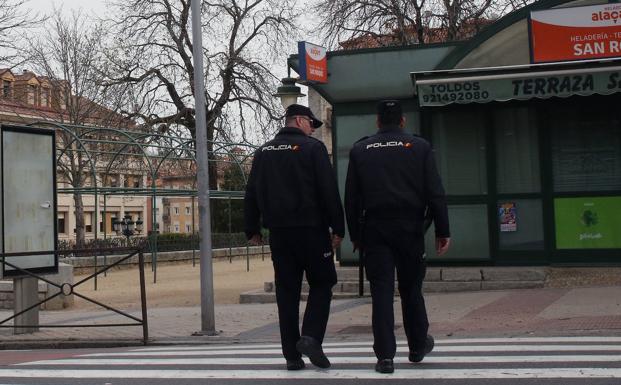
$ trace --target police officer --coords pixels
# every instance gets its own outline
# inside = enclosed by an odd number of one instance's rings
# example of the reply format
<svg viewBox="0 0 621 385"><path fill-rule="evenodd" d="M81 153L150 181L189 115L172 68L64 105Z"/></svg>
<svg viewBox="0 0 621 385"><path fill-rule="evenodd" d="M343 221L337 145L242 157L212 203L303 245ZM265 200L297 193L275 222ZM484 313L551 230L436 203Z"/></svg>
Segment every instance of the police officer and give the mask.
<svg viewBox="0 0 621 385"><path fill-rule="evenodd" d="M269 240L275 274L276 296L279 316L282 350L289 370L300 370L305 366L300 354L307 355L313 364L325 369L331 365L321 347L328 319L333 287L337 280L332 250L338 246L344 234L344 215L334 174L326 148L322 142L309 136L322 125L308 107L294 104L287 108L285 127L278 132L274 139L266 143L256 151L248 181L245 197L245 233L252 244L261 243L260 220L270 233ZM299 323L299 304L303 273L305 273L310 288L300 336Z"/></svg>
<svg viewBox="0 0 621 385"><path fill-rule="evenodd" d="M428 142L421 138L404 132L405 119L398 101L388 100L378 103L377 125L379 130L375 135L363 138L353 145L350 156L345 195L345 209L354 250L362 247L364 266L371 286L372 306L373 347L378 361L374 369L382 374L394 372L393 360L396 349L393 306L395 273L396 268L403 315L403 323L409 346L409 361L420 362L433 348L433 338L427 334L429 325L422 293L422 285L426 270L424 255L424 219L427 208L435 223L437 254L442 255L447 251L450 241L448 217L444 190L436 168L431 148Z"/></svg>

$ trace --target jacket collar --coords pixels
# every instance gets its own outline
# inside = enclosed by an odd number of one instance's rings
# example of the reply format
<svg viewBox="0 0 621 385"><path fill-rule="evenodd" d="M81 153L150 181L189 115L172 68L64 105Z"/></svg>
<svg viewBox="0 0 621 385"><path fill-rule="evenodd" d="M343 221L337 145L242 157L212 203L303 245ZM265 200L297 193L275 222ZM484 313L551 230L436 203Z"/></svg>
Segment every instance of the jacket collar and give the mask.
<svg viewBox="0 0 621 385"><path fill-rule="evenodd" d="M306 134L300 129L296 127L290 127L286 126L282 128L281 128L277 134L277 135L286 134L302 135L306 136Z"/></svg>
<svg viewBox="0 0 621 385"><path fill-rule="evenodd" d="M397 125L388 125L390 126L385 126L379 129L378 132L379 133L403 133L404 131L405 130Z"/></svg>

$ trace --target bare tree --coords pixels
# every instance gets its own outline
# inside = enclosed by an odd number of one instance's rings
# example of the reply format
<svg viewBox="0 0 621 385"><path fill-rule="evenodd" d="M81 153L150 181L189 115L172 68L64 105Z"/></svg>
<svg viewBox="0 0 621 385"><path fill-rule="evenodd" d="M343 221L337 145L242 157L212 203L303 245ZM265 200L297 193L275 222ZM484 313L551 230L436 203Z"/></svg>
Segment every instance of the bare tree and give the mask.
<svg viewBox="0 0 621 385"><path fill-rule="evenodd" d="M62 10L56 9L45 27L47 33L29 41L27 52L28 63L52 85L51 106L47 113L51 120L72 125L95 125L103 127L117 127L127 125L129 121L116 112L124 101L124 91L103 86L100 69L103 62L102 46L105 38L105 31L102 26L92 22L79 12L75 12L69 17L63 16ZM98 167L102 145L96 142L90 142L80 145L69 132L59 130L57 134L58 148L65 148L65 152L58 162L59 171L66 182L72 186L76 221L76 247L83 248L85 241L84 205L81 188L96 184L97 175L92 175L91 165ZM101 139L102 134L93 131L87 139Z"/></svg>
<svg viewBox="0 0 621 385"><path fill-rule="evenodd" d="M361 45L372 46L403 45L418 43L424 43L425 38L424 33L423 16L426 0L323 0L316 4L314 10L320 17L321 21L317 30L322 31L326 37L326 41L329 46L336 47L340 41L361 39ZM357 48L354 44L353 48Z"/></svg>
<svg viewBox="0 0 621 385"><path fill-rule="evenodd" d="M2 66L17 65L16 60L21 57L19 54L21 50L19 43L22 39L24 31L42 22L45 19L33 11L28 12L25 6L29 0L0 0L0 62Z"/></svg>
<svg viewBox="0 0 621 385"><path fill-rule="evenodd" d="M485 16L486 21L492 17L497 17L497 15L491 15L488 13L492 4L492 0L443 0L436 1L432 10L433 17L438 21L440 29L445 32L446 40L453 41L463 39L475 34L479 31L481 19Z"/></svg>
<svg viewBox="0 0 621 385"><path fill-rule="evenodd" d="M278 118L278 108L271 94L275 91L277 79L272 70L273 58L285 51L288 40L294 31L295 9L291 0L203 0L202 5L205 74L206 94L206 108L208 148L210 163L210 188L216 189L215 156L213 152L213 141L217 139L229 139L237 129L243 139L249 130L268 127ZM195 74L192 58L190 0L133 0L114 2L116 17L108 22L116 37L114 49L109 52L110 69L108 85L130 84L136 88L139 98L133 111L124 111L129 117L139 119L147 125L163 131L181 127L195 137L195 115L193 78Z"/></svg>
<svg viewBox="0 0 621 385"><path fill-rule="evenodd" d="M479 32L480 29L499 17L518 8L533 2L533 0L505 0L501 1L483 0L320 0L314 8L321 20L316 30L324 33L326 43L333 48L340 44L344 49L384 46L419 44L434 42L462 40L468 38Z"/></svg>

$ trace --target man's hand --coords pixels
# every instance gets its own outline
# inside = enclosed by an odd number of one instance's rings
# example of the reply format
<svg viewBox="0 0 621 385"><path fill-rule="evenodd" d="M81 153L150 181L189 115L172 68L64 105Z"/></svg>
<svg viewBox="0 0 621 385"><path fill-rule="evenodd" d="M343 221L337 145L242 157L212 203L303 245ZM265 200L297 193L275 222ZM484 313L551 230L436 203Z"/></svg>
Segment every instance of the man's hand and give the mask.
<svg viewBox="0 0 621 385"><path fill-rule="evenodd" d="M436 252L438 256L441 256L447 252L449 248L450 244L450 238L436 238Z"/></svg>
<svg viewBox="0 0 621 385"><path fill-rule="evenodd" d="M249 244L253 246L258 246L262 244L262 235L260 234L256 234L252 236L249 241Z"/></svg>
<svg viewBox="0 0 621 385"><path fill-rule="evenodd" d="M352 241L353 247L353 252L355 252L360 249L360 245L358 241Z"/></svg>
<svg viewBox="0 0 621 385"><path fill-rule="evenodd" d="M342 239L340 236L332 234L332 248L335 249L339 247L342 241Z"/></svg>

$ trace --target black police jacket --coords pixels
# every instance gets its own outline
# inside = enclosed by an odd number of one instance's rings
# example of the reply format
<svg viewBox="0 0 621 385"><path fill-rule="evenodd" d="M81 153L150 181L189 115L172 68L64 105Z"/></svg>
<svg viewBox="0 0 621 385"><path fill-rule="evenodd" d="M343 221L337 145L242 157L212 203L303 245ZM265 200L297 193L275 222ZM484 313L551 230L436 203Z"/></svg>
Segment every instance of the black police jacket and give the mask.
<svg viewBox="0 0 621 385"><path fill-rule="evenodd" d="M248 238L260 233L260 218L265 228L320 226L331 227L333 234L343 237L345 229L343 210L334 173L325 144L304 134L300 129L292 127L283 127L274 138L256 150L251 171L248 179L244 201L245 231Z"/></svg>
<svg viewBox="0 0 621 385"><path fill-rule="evenodd" d="M352 241L360 241L360 222L364 214L365 220L382 219L405 219L412 222L423 234L425 211L428 207L434 221L437 237L450 237L448 215L444 189L436 167L430 143L420 137L404 132L397 126L382 129L372 136L363 138L354 144L350 154L345 193L345 207L349 231Z"/></svg>

